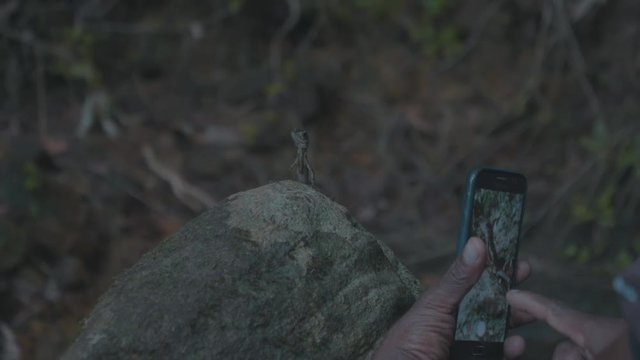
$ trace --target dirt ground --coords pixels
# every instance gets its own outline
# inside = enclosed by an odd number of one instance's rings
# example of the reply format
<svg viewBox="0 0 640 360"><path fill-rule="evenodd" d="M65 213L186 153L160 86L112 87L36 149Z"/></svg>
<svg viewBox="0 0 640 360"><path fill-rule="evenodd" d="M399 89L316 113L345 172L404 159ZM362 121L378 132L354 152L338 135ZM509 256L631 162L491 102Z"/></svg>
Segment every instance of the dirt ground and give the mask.
<svg viewBox="0 0 640 360"><path fill-rule="evenodd" d="M453 259L463 184L468 170L480 164L522 171L530 180L520 258L530 259L535 273L523 286L560 299L575 307L600 314L617 314L617 303L610 289L610 277L631 263L640 253L640 190L640 22L640 3L634 0L592 0L496 1L489 5L475 1L410 0L398 1L204 1L75 1L9 0L0 4L0 219L0 319L15 335L24 359L56 359L75 337L83 319L116 275L134 263L141 255L207 207L236 192L295 175L290 168L296 153L289 132L302 127L311 135L309 154L320 190L348 208L364 226L386 242L426 286L433 284ZM559 336L541 325L519 329L530 341L528 359L546 358Z"/></svg>

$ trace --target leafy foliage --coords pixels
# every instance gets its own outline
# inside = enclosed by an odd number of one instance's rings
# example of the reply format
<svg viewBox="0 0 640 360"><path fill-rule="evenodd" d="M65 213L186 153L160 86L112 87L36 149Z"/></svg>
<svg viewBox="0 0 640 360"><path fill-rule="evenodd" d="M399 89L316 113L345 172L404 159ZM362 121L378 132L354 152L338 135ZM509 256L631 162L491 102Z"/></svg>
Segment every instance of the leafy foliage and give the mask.
<svg viewBox="0 0 640 360"><path fill-rule="evenodd" d="M72 27L61 30L56 41L69 50L71 56L63 58L58 56L52 57L52 68L55 73L59 74L69 80L80 81L94 87L100 85L101 81L101 76L99 71L96 67L94 56L95 57L96 35L78 27Z"/></svg>
<svg viewBox="0 0 640 360"><path fill-rule="evenodd" d="M640 200L637 194L637 184L640 179L640 135L628 136L624 133L614 133L602 122L596 122L590 135L582 137L579 141L584 150L592 154L599 177L591 178L592 190L577 193L571 202L570 209L571 216L577 226L588 230L589 236L578 241L569 241L562 254L582 265L598 259L602 262L602 268L609 272L614 273L628 266L633 258L640 256L637 237L633 235L637 229L637 214L640 209Z"/></svg>

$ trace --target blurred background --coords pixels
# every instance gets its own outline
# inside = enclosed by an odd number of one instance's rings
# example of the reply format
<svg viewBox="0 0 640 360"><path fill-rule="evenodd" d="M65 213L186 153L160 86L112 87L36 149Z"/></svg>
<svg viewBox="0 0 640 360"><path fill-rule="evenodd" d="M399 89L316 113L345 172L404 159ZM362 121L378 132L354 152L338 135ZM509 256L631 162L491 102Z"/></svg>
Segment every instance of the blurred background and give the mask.
<svg viewBox="0 0 640 360"><path fill-rule="evenodd" d="M388 244L426 286L434 283L454 257L462 189L468 169L481 164L521 171L530 178L521 254L533 264L534 276L523 286L560 299L574 307L599 314L617 314L617 302L610 290L611 276L633 262L640 252L640 4L635 0L493 0L259 0L1 0L0 7L0 319L5 348L12 343L20 348L23 359L57 359L79 331L81 322L116 275L134 263L145 252L207 207L236 192L294 176L290 167L297 153L289 134L295 128L305 128L311 136L309 154L319 190L347 207L365 227ZM520 330L530 340L528 359L546 358L559 335L537 324Z"/></svg>

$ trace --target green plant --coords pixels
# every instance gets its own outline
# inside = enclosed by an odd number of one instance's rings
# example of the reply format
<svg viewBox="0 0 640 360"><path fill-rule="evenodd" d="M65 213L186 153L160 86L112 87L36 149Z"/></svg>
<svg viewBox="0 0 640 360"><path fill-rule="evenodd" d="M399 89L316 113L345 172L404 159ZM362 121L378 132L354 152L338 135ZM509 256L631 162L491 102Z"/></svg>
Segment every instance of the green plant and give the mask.
<svg viewBox="0 0 640 360"><path fill-rule="evenodd" d="M354 3L357 9L362 10L378 18L386 18L394 16L400 13L406 6L405 1L399 0L394 1L384 0L355 0Z"/></svg>
<svg viewBox="0 0 640 360"><path fill-rule="evenodd" d="M456 25L445 20L447 13L456 7L456 1L434 0L422 0L420 3L422 10L421 14L410 31L411 38L420 45L425 54L432 57L442 57L452 56L460 52L462 48L461 37L461 33Z"/></svg>
<svg viewBox="0 0 640 360"><path fill-rule="evenodd" d="M0 271L6 271L18 265L23 259L27 251L27 240L23 232L14 225L6 221L0 221Z"/></svg>
<svg viewBox="0 0 640 360"><path fill-rule="evenodd" d="M598 120L594 125L591 134L581 137L579 141L580 145L586 150L594 155L598 157L606 156L607 153L610 146L611 140L609 132L604 122Z"/></svg>
<svg viewBox="0 0 640 360"><path fill-rule="evenodd" d="M605 227L613 227L616 223L616 219L614 205L614 189L612 185L610 185L590 200L588 200L579 196L572 202L571 213L574 220L579 224L593 222Z"/></svg>
<svg viewBox="0 0 640 360"><path fill-rule="evenodd" d="M585 236L576 236L581 239L568 243L563 250L563 255L581 264L598 260L606 271L615 272L629 265L634 257L640 256L640 242L637 237L637 216L640 209L640 191L637 186L640 175L640 135L628 136L629 132L619 129L613 132L613 127L599 121L594 124L590 133L580 138L579 143L588 155L591 156L596 170L582 180L584 191L577 192L568 206L571 220L575 227L581 229Z"/></svg>
<svg viewBox="0 0 640 360"><path fill-rule="evenodd" d="M79 27L74 26L66 28L59 32L56 41L69 51L71 57L53 57L52 69L56 74L60 75L69 80L80 81L90 86L98 87L102 81L100 74L96 67L94 57L96 42L97 40L94 34L90 33Z"/></svg>
<svg viewBox="0 0 640 360"><path fill-rule="evenodd" d="M227 8L230 13L233 14L237 14L241 11L245 4L245 0L229 0L227 4Z"/></svg>
<svg viewBox="0 0 640 360"><path fill-rule="evenodd" d="M374 18L378 27L391 24L391 28L399 28L405 31L413 43L418 46L423 53L431 57L446 57L454 55L461 51L462 31L451 21L449 16L458 5L458 1L436 0L420 0L416 1L400 0L396 1L386 0L357 0L353 2L330 2L331 15L343 23L350 24L357 23L361 17L360 14L364 12L368 16L364 18Z"/></svg>

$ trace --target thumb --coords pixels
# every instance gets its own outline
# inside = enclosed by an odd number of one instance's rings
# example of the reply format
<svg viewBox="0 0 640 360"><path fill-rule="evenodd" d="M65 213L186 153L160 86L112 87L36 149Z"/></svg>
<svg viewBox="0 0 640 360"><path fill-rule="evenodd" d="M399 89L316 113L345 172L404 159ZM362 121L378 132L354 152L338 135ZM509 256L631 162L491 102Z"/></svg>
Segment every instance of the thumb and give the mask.
<svg viewBox="0 0 640 360"><path fill-rule="evenodd" d="M480 239L476 237L470 237L461 254L455 261L445 274L439 283L424 293L418 302L429 308L434 308L444 313L453 314L462 299L470 289L477 281L483 271L486 258L486 252L484 242Z"/></svg>

